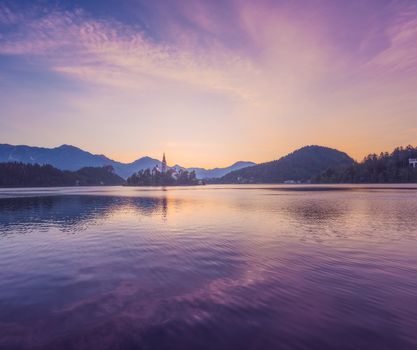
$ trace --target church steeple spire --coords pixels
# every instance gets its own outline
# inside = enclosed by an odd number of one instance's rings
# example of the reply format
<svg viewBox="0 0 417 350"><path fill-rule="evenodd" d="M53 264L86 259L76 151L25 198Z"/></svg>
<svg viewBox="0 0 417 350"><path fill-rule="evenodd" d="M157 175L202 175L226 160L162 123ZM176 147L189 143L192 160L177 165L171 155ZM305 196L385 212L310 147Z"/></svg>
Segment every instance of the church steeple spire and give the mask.
<svg viewBox="0 0 417 350"><path fill-rule="evenodd" d="M165 173L167 169L167 164L166 160L165 153L163 153L162 166L162 173Z"/></svg>

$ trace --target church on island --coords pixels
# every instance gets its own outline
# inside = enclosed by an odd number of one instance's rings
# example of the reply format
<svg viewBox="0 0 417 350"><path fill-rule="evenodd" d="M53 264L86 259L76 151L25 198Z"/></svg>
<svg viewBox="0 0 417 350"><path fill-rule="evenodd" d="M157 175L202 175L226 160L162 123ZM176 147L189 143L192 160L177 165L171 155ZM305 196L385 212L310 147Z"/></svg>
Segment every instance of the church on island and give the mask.
<svg viewBox="0 0 417 350"><path fill-rule="evenodd" d="M158 164L151 169L143 169L131 175L127 180L127 186L182 186L203 185L204 183L196 178L195 171L188 171L185 169L180 169L170 168L167 164L165 153L163 153L162 161L160 165Z"/></svg>
<svg viewBox="0 0 417 350"><path fill-rule="evenodd" d="M152 172L153 176L154 175L158 173L166 173L167 171L167 165L165 153L164 151L161 164L161 168L160 170L158 164L153 167L151 172ZM173 176L177 173L176 170L174 175L173 173Z"/></svg>

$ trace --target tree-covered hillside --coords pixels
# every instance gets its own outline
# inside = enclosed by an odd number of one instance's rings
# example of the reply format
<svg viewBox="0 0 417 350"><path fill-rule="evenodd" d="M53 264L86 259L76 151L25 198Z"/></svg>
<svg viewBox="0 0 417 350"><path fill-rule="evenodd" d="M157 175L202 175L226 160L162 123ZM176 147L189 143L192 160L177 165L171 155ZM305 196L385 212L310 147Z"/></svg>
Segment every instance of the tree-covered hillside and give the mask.
<svg viewBox="0 0 417 350"><path fill-rule="evenodd" d="M107 166L99 168L87 167L74 172L68 171L62 171L50 165L26 164L13 162L7 163L0 163L0 187L47 187L62 186L115 185L120 185L124 183L124 180L116 174L111 166Z"/></svg>
<svg viewBox="0 0 417 350"><path fill-rule="evenodd" d="M362 162L352 164L348 166L336 167L327 170L317 177L316 182L323 183L406 183L417 182L417 169L408 163L410 158L417 158L417 147L409 146L404 148L400 147L396 148L392 153L369 154Z"/></svg>
<svg viewBox="0 0 417 350"><path fill-rule="evenodd" d="M281 183L285 181L300 181L304 182L313 179L328 168L341 165L349 165L354 162L347 154L334 149L320 146L306 146L277 160L241 169L230 173L222 177L219 182L224 183Z"/></svg>

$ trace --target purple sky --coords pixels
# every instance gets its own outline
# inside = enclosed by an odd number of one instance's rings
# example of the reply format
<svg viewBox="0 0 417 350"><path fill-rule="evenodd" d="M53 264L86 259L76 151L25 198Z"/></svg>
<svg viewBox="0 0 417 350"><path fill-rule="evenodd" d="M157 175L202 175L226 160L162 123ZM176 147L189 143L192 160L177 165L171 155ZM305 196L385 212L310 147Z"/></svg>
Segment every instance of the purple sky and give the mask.
<svg viewBox="0 0 417 350"><path fill-rule="evenodd" d="M129 161L144 155L159 157L164 150L169 156L169 161L187 166L223 166L238 160L269 161L307 144L317 144L338 148L359 159L368 153L389 150L397 146L417 143L417 1L363 0L359 1L176 1L0 1L0 143L54 146L67 143L123 161Z"/></svg>

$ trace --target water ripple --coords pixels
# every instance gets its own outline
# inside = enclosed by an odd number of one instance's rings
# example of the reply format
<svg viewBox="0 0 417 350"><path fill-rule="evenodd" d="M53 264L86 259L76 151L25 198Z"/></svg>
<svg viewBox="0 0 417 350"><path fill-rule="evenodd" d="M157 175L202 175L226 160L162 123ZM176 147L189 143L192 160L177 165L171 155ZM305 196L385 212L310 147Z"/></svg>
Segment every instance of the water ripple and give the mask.
<svg viewBox="0 0 417 350"><path fill-rule="evenodd" d="M416 349L417 345L417 229L415 223L417 204L416 187L350 186L331 187L297 186L222 186L186 189L122 188L6 190L0 196L0 349L314 349Z"/></svg>

